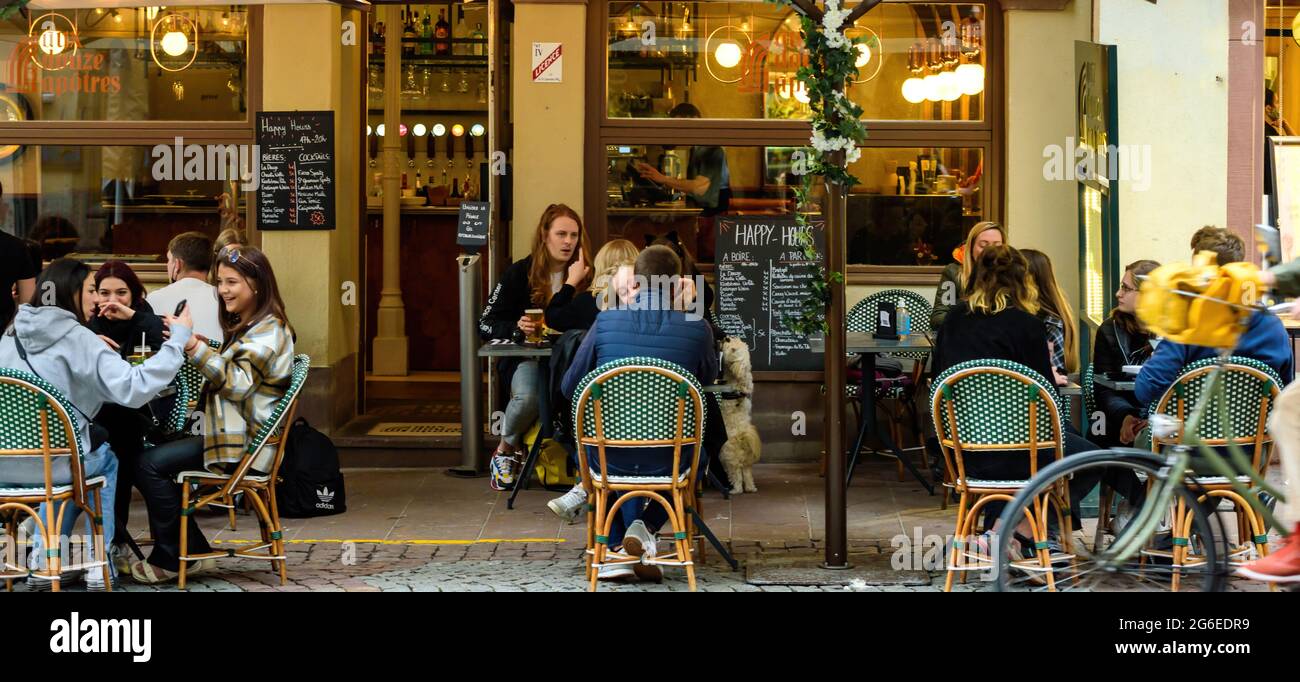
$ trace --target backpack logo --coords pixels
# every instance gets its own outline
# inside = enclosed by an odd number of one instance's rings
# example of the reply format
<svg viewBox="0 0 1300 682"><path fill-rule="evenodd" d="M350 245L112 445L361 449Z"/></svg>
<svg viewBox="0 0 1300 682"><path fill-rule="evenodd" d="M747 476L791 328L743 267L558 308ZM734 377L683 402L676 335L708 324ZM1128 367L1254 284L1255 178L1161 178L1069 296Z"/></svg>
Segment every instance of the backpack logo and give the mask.
<svg viewBox="0 0 1300 682"><path fill-rule="evenodd" d="M317 507L323 507L332 508L332 504L330 504L334 498L335 494L334 492L329 490L328 486L324 486L320 489L316 490L316 495L322 504L318 504Z"/></svg>

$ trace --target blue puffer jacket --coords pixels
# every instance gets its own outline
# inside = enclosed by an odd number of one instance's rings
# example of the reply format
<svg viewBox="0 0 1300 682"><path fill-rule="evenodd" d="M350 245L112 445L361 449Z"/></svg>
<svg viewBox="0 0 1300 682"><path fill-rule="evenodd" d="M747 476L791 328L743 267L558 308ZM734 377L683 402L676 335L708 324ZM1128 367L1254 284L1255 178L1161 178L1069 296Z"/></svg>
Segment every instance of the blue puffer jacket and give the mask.
<svg viewBox="0 0 1300 682"><path fill-rule="evenodd" d="M1152 401L1160 398L1177 379L1186 365L1196 361L1217 356L1219 351L1212 348L1162 341L1137 375L1135 393L1140 405L1145 408ZM1275 315L1264 312L1255 312L1232 354L1262 361L1276 371L1284 383L1290 383L1293 377L1291 341L1282 323Z"/></svg>
<svg viewBox="0 0 1300 682"><path fill-rule="evenodd" d="M571 398L582 378L593 369L607 362L635 356L647 356L676 363L694 374L702 384L712 383L719 372L719 362L711 328L704 319L688 320L685 313L667 309L659 304L658 292L644 292L633 307L606 310L597 315L595 323L584 339L564 377L561 388L563 394Z"/></svg>

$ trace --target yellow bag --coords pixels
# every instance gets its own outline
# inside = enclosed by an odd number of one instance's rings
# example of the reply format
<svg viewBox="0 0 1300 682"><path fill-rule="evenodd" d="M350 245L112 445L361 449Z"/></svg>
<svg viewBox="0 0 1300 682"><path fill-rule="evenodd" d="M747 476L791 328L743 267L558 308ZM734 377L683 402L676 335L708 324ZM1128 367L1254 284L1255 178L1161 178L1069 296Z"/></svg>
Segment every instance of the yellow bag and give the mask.
<svg viewBox="0 0 1300 682"><path fill-rule="evenodd" d="M1142 284L1137 309L1138 316L1153 333L1178 343L1226 349L1234 348L1245 329L1250 310L1244 306L1254 306L1263 287L1258 269L1251 263L1234 263L1219 267L1214 262L1216 255L1210 251L1196 254L1193 265L1178 263L1163 266L1152 271Z"/></svg>
<svg viewBox="0 0 1300 682"><path fill-rule="evenodd" d="M545 440L536 462L534 471L539 481L544 487L559 486L573 486L576 482L576 478L569 473L569 458L568 453L563 446L553 440ZM535 423L525 435L523 446L528 452L537 438L540 427L539 423Z"/></svg>

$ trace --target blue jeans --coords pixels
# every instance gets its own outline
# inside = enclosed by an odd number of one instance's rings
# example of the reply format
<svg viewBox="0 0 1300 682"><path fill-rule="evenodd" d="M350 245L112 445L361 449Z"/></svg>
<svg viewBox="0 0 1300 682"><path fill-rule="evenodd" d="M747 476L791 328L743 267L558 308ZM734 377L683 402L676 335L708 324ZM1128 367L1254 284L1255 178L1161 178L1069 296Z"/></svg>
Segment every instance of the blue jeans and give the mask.
<svg viewBox="0 0 1300 682"><path fill-rule="evenodd" d="M605 451L610 476L668 476L671 467L672 447L652 448L610 448ZM640 519L652 534L657 533L668 520L668 513L663 507L644 498L632 499L623 505L610 527L609 546L614 547L620 545L628 527ZM686 446L682 449L680 467L682 471L689 469L693 455L693 446ZM588 446L589 467L594 473L601 470L596 448ZM709 458L707 450L701 450L697 479L707 467Z"/></svg>
<svg viewBox="0 0 1300 682"><path fill-rule="evenodd" d="M118 459L107 442L97 449L86 454L84 458L84 474L87 479L102 476L106 479L99 493L104 537L110 539L114 536L115 526L114 504L118 474ZM69 500L64 506L62 516L63 537L70 536L77 519L82 510ZM46 555L44 549L44 538L38 531L32 539L32 551L35 558L35 567L43 569L46 565ZM71 483L71 477L60 477L56 475L53 482L56 486ZM37 511L43 524L47 519L45 505L41 504ZM93 561L90 546L82 546L86 553L84 561ZM91 535L90 518L86 518L86 537ZM61 555L61 560L65 566L70 558L64 551ZM110 570L115 577L116 570L110 561ZM29 482L15 485L30 486L35 484ZM86 502L93 507L93 503L88 495ZM55 502L55 513L60 503Z"/></svg>
<svg viewBox="0 0 1300 682"><path fill-rule="evenodd" d="M506 407L502 430L502 440L514 448L519 448L522 442L522 438L539 416L537 385L539 369L537 360L528 360L520 363L515 370L511 380L511 397Z"/></svg>

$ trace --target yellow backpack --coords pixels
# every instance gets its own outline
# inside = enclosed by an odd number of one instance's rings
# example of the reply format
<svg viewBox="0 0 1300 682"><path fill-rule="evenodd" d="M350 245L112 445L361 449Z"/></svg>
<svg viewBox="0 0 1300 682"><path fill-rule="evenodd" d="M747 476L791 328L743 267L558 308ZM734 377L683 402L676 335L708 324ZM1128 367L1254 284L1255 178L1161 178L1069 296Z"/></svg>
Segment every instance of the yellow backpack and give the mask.
<svg viewBox="0 0 1300 682"><path fill-rule="evenodd" d="M1222 266L1215 265L1216 254L1202 251L1195 256L1193 265L1178 263L1162 266L1150 272L1141 286L1137 312L1139 318L1155 334L1178 343L1225 349L1234 348L1241 334L1245 331L1249 315L1264 288L1257 268L1251 263L1233 263Z"/></svg>
<svg viewBox="0 0 1300 682"><path fill-rule="evenodd" d="M538 479L544 487L573 486L576 482L576 478L569 473L569 456L564 447L554 440L545 440L536 462L534 471ZM539 433L539 423L535 423L525 435L523 446L526 451L530 450Z"/></svg>

